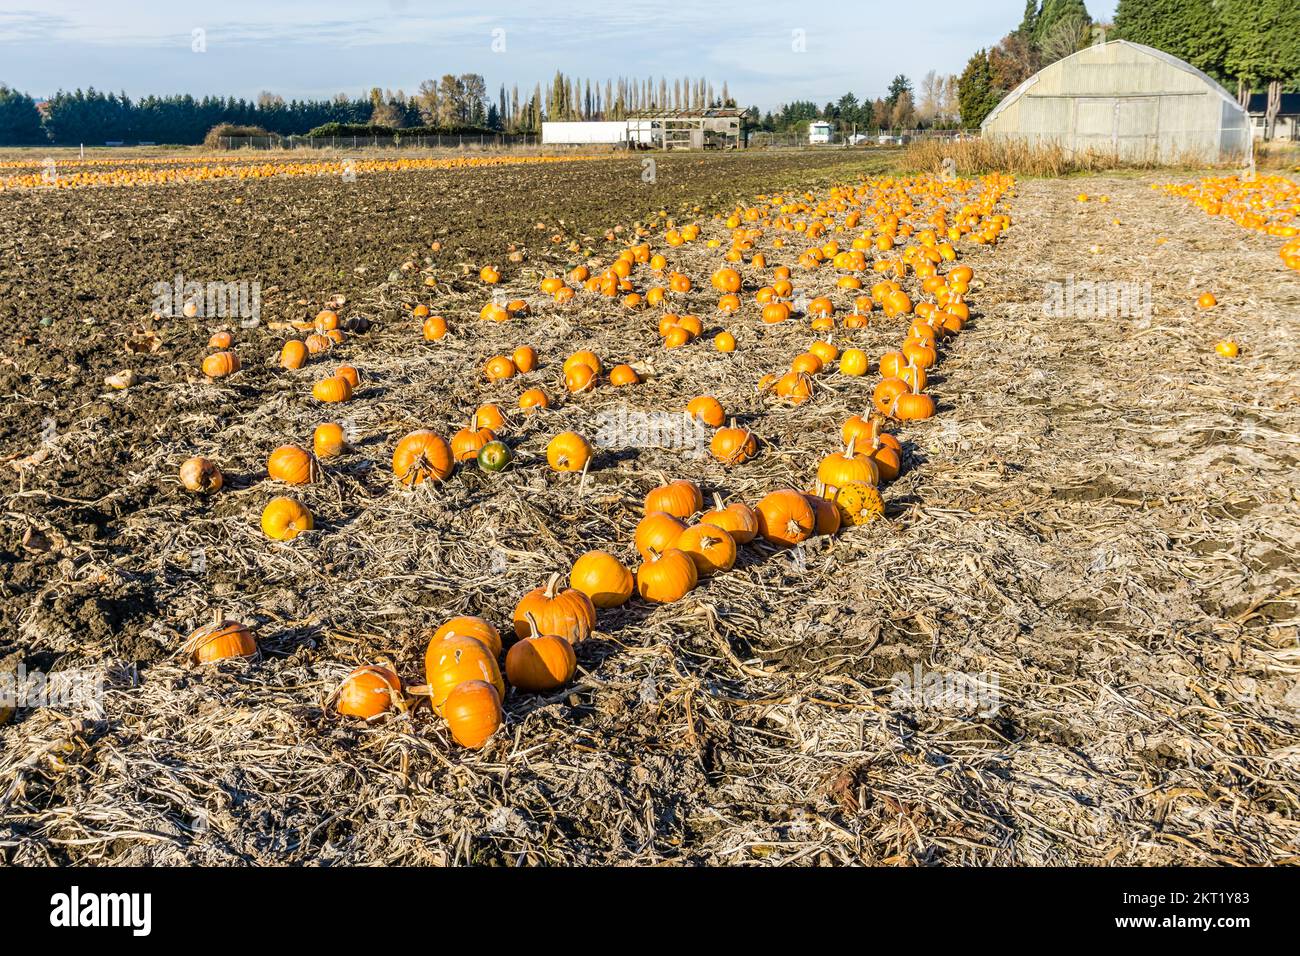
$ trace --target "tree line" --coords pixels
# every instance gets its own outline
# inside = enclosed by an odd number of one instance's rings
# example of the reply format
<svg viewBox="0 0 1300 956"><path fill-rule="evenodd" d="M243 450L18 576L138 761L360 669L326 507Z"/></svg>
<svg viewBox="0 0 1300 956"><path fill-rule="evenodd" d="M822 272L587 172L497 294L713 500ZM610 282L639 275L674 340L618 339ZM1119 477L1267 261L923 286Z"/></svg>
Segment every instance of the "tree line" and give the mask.
<svg viewBox="0 0 1300 956"><path fill-rule="evenodd" d="M531 91L501 85L495 96L490 95L483 75L470 73L425 80L414 94L375 87L363 98L341 93L328 100L289 100L268 90L252 100L215 96L196 97L186 94L132 99L128 94L91 90L60 91L40 105L29 95L0 84L0 145L103 143L116 141L197 144L216 126L230 126L264 130L279 135L302 135L325 125L368 126L397 130L416 127L450 130L479 129L511 133L538 133L544 120L620 120L641 109L690 109L736 106L725 81L718 89L705 77L589 80L570 77L558 71L549 84L537 83Z"/></svg>
<svg viewBox="0 0 1300 956"><path fill-rule="evenodd" d="M841 133L928 128L951 128L958 122L957 93L957 77L932 70L925 74L918 92L907 75L899 74L891 81L886 96L859 101L852 91L821 107L810 101L793 101L763 115L756 108L750 111L755 119L751 128L781 134L805 133L810 122L828 121Z"/></svg>
<svg viewBox="0 0 1300 956"><path fill-rule="evenodd" d="M957 82L961 126L975 129L1008 93L1046 66L1102 39L1126 39L1162 50L1195 66L1235 92L1244 107L1252 92L1268 90L1268 122L1270 133L1283 89L1300 89L1300 4L1295 0L1119 0L1113 24L1094 24L1082 0L1028 0L1021 24L993 47L975 52Z"/></svg>

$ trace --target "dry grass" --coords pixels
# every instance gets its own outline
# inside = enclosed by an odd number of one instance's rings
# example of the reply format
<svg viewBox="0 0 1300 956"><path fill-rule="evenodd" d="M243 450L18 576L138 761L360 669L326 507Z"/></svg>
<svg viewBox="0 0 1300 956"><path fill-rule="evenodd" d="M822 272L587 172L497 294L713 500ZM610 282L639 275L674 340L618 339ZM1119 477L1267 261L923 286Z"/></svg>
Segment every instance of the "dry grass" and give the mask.
<svg viewBox="0 0 1300 956"><path fill-rule="evenodd" d="M941 174L946 160L953 160L960 175L980 175L992 172L1007 172L1017 176L1052 178L1081 173L1098 173L1123 169L1140 170L1163 168L1198 169L1207 165L1202 161L1191 159L1168 162L1122 159L1112 152L1096 150L1076 151L1054 143L1036 144L1013 140L979 138L963 140L924 139L908 144L901 161L904 169L916 173Z"/></svg>

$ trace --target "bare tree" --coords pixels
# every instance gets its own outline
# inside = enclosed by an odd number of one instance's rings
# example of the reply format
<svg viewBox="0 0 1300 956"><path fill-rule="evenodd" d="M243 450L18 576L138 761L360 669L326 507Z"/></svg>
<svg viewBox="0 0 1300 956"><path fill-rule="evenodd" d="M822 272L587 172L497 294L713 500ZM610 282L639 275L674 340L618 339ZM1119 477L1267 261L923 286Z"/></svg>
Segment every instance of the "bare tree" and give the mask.
<svg viewBox="0 0 1300 956"><path fill-rule="evenodd" d="M1049 64L1081 50L1089 43L1092 31L1091 25L1078 15L1063 18L1051 27L1040 43L1043 65Z"/></svg>
<svg viewBox="0 0 1300 956"><path fill-rule="evenodd" d="M938 74L935 70L930 70L923 77L920 84L920 101L917 112L921 120L928 123L937 120L941 111L944 80Z"/></svg>

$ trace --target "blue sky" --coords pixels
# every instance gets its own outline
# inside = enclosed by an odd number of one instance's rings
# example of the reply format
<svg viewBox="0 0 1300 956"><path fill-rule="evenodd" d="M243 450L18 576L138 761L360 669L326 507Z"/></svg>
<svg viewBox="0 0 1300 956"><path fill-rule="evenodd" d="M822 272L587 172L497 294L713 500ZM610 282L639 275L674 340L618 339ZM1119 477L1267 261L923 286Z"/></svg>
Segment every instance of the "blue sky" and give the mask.
<svg viewBox="0 0 1300 956"><path fill-rule="evenodd" d="M210 93L250 97L267 88L288 98L359 94L375 85L413 94L422 79L449 73L483 73L494 96L500 82L528 87L557 70L595 80L626 75L705 76L719 87L724 79L741 103L768 109L795 98L823 103L851 89L860 98L881 96L893 75L904 72L916 82L929 68L958 74L974 49L994 43L1020 21L1025 0L928 0L918 18L920 4L877 0L817 7L767 0L715 0L682 4L647 2L464 2L460 0L224 0L200 3L177 0L6 0L0 15L0 81L38 96L89 85L139 96L150 93ZM1111 18L1115 0L1088 0L1094 18ZM805 52L793 51L796 29L804 31ZM195 30L203 30L204 52L193 51Z"/></svg>

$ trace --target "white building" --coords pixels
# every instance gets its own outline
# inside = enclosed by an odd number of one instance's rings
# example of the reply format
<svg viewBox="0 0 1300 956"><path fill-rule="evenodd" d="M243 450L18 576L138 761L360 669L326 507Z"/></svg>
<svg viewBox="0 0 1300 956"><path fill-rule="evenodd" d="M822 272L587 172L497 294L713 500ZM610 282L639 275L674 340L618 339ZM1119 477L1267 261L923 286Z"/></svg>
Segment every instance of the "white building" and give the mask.
<svg viewBox="0 0 1300 956"><path fill-rule="evenodd" d="M542 123L542 144L547 145L583 145L602 144L613 145L626 143L629 137L628 125L627 121L590 121L556 122L547 121Z"/></svg>
<svg viewBox="0 0 1300 956"><path fill-rule="evenodd" d="M828 144L832 142L832 133L833 127L830 122L820 121L816 121L809 124L809 143L813 145L820 144Z"/></svg>

